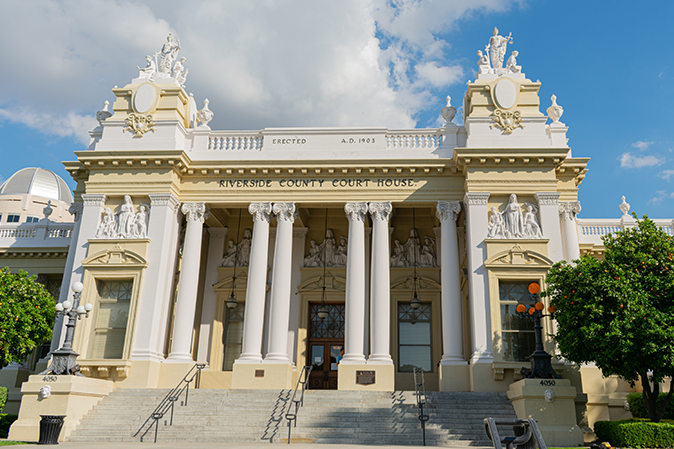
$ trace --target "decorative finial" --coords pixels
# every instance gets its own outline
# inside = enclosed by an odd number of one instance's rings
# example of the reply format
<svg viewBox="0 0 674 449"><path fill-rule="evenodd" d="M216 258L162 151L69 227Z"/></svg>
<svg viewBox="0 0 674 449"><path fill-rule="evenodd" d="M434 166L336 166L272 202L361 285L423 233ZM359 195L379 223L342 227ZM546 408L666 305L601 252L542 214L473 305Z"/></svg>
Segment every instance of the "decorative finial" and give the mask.
<svg viewBox="0 0 674 449"><path fill-rule="evenodd" d="M546 111L553 124L561 124L560 119L564 111L563 107L559 106L556 101L557 97L554 94L551 96L552 104Z"/></svg>
<svg viewBox="0 0 674 449"><path fill-rule="evenodd" d="M205 98L204 103L204 108L197 112L197 121L201 124L198 126L206 126L207 128L209 122L213 119L214 113L208 108L209 100Z"/></svg>
<svg viewBox="0 0 674 449"><path fill-rule="evenodd" d="M625 202L625 197L623 194L622 198L622 202L619 206L621 211L622 211L623 215L624 216L628 215L630 208L630 204Z"/></svg>
<svg viewBox="0 0 674 449"><path fill-rule="evenodd" d="M104 103L104 104L103 108L96 113L96 118L100 125L100 123L101 123L112 115L108 110L109 105L109 101L107 99Z"/></svg>
<svg viewBox="0 0 674 449"><path fill-rule="evenodd" d="M451 98L452 97L448 96L446 98L447 104L446 106L442 108L441 113L443 117L449 125L452 121L456 114L456 108L454 108L451 104Z"/></svg>
<svg viewBox="0 0 674 449"><path fill-rule="evenodd" d="M49 220L49 216L53 213L53 209L51 206L51 200L49 200L47 204L43 209L44 218L48 220Z"/></svg>

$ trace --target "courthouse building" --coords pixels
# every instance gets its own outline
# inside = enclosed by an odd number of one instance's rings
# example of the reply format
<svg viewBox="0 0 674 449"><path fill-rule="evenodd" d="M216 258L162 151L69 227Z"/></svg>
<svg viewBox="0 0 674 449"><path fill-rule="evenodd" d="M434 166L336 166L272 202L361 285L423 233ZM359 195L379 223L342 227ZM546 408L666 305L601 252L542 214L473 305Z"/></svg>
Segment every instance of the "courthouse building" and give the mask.
<svg viewBox="0 0 674 449"><path fill-rule="evenodd" d="M589 252L602 257L601 235L634 224L624 203L622 219L581 221L578 191L587 172L589 157L572 155L557 99L539 99L540 82L528 79L512 55L506 60L506 42L495 32L488 52L479 52L478 72L465 91L462 126L449 99L441 112L446 122L441 128L415 129L359 128L267 128L249 131L218 131L208 127L213 115L206 100L202 109L184 87L187 74L171 38L128 85L114 88L115 102L98 113L99 126L91 131L91 145L64 165L77 184L70 210L73 220L63 225L47 218L33 223L0 223L0 259L14 271L24 267L36 274L63 275L59 302L71 298L70 285L83 282L82 301L94 304L91 316L78 322L74 342L84 376L113 380L115 388L173 387L195 361L208 365L201 379L201 388L276 389L293 387L302 366L313 365L309 389L413 390L413 367L424 367L427 390L454 391L504 391L518 378L534 345L533 323L515 313L516 304L533 302L526 288L533 281L545 286L545 276L552 264ZM595 367L577 367L554 358L553 367L578 388L577 406L600 418L624 416L623 401L629 386L616 378L603 379ZM56 350L63 341L62 319L57 324L50 349ZM13 366L8 369L38 372L46 367L46 359L29 366ZM56 260L43 272L35 260ZM553 322L544 319L544 334L553 333ZM371 372L367 383L355 375L357 371ZM672 220L657 221L671 234ZM546 349L554 354L554 343L546 336ZM49 230L68 225L66 234Z"/></svg>

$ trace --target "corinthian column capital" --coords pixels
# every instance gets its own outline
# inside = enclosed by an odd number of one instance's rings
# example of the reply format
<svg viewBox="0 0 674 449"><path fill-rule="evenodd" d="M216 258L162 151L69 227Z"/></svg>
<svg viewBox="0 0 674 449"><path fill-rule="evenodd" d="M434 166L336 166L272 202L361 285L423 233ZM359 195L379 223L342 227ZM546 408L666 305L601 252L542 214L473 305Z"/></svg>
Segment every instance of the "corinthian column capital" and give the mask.
<svg viewBox="0 0 674 449"><path fill-rule="evenodd" d="M351 221L355 221L364 222L366 215L368 211L368 202L346 202L344 209L348 219Z"/></svg>
<svg viewBox="0 0 674 449"><path fill-rule="evenodd" d="M248 210L251 215L253 215L253 221L264 221L269 223L270 219L270 215L272 212L272 202L254 202L249 204Z"/></svg>
<svg viewBox="0 0 674 449"><path fill-rule="evenodd" d="M559 202L559 206L558 211L559 211L560 219L568 221L574 221L575 217L581 210L580 201L571 201L569 202Z"/></svg>
<svg viewBox="0 0 674 449"><path fill-rule="evenodd" d="M369 211L372 216L374 220L389 221L391 215L392 209L392 205L390 201L386 202L369 202Z"/></svg>
<svg viewBox="0 0 674 449"><path fill-rule="evenodd" d="M182 204L181 210L184 215L188 221L197 221L203 223L210 215L206 206L204 202L190 202Z"/></svg>
<svg viewBox="0 0 674 449"><path fill-rule="evenodd" d="M450 219L456 221L458 217L461 210L461 203L457 201L444 201L442 202L438 202L436 212L436 216L441 222Z"/></svg>
<svg viewBox="0 0 674 449"><path fill-rule="evenodd" d="M282 221L286 221L292 223L294 222L298 215L298 212L294 202L288 202L284 203L273 203L273 212L276 216L277 220Z"/></svg>

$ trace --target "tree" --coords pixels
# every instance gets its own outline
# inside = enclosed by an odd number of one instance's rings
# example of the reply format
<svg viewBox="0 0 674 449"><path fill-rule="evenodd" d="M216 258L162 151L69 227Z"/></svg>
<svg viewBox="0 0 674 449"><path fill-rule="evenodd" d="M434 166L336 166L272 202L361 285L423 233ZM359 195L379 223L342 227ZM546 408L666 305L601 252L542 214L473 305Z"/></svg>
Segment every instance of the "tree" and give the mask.
<svg viewBox="0 0 674 449"><path fill-rule="evenodd" d="M674 391L674 381L670 382L668 395L658 409L657 402L661 382L674 374L674 240L645 215L636 226L604 237L605 254L602 261L586 254L572 264L564 262L555 264L547 275L548 289L542 294L551 298L551 304L556 307L557 332L554 338L563 357L578 364L594 362L604 376L619 375L632 385L640 379L643 387L644 399L652 422L659 422Z"/></svg>
<svg viewBox="0 0 674 449"><path fill-rule="evenodd" d="M22 270L17 274L12 274L7 267L0 270L0 367L4 367L11 362L23 362L36 346L51 339L53 323L56 311L54 299L43 286L35 281L35 276L32 277Z"/></svg>

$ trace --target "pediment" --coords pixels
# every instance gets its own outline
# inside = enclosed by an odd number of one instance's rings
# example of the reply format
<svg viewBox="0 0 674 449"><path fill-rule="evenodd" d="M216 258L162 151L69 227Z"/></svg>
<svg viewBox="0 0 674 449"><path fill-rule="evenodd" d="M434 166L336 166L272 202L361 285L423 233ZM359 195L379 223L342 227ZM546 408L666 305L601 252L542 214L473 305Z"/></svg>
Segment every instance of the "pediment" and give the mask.
<svg viewBox="0 0 674 449"><path fill-rule="evenodd" d="M485 267L490 268L509 266L528 266L538 268L550 268L554 262L546 256L536 251L522 249L517 243L509 250L502 251L494 255L485 261Z"/></svg>
<svg viewBox="0 0 674 449"><path fill-rule="evenodd" d="M345 291L346 283L346 279L342 277L334 276L328 272L325 277L325 281L326 291ZM321 290L323 286L323 276L318 276L308 280L298 286L298 292L308 292Z"/></svg>
<svg viewBox="0 0 674 449"><path fill-rule="evenodd" d="M441 284L432 279L421 276L417 277L418 286L417 289L425 291L441 291ZM414 278L410 276L392 284L391 290L407 290L412 291L414 288Z"/></svg>
<svg viewBox="0 0 674 449"><path fill-rule="evenodd" d="M82 261L82 265L88 268L102 266L131 267L147 267L148 263L146 259L137 253L127 249L123 249L120 245L116 245L111 249L105 250L97 252Z"/></svg>

